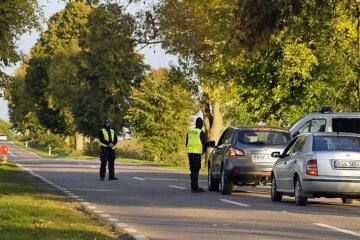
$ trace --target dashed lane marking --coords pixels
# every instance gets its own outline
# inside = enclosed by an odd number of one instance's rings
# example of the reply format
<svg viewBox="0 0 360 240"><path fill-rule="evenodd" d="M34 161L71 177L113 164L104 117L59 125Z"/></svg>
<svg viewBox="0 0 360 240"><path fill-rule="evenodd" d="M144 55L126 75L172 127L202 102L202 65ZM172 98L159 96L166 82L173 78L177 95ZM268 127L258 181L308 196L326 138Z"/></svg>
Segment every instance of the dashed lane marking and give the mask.
<svg viewBox="0 0 360 240"><path fill-rule="evenodd" d="M148 240L148 238L144 237L146 236L140 235L136 235L133 237L137 240Z"/></svg>
<svg viewBox="0 0 360 240"><path fill-rule="evenodd" d="M145 181L145 179L137 177L133 177L133 179L136 179L141 181Z"/></svg>
<svg viewBox="0 0 360 240"><path fill-rule="evenodd" d="M132 228L125 228L123 229L129 233L137 233L138 231Z"/></svg>
<svg viewBox="0 0 360 240"><path fill-rule="evenodd" d="M221 201L232 204L244 207L250 207L250 205L237 202L232 201L225 199L218 199Z"/></svg>
<svg viewBox="0 0 360 240"><path fill-rule="evenodd" d="M351 231L335 227L330 225L319 223L314 223L315 225L326 228L330 229L344 233L355 236L360 237L360 233L358 233Z"/></svg>
<svg viewBox="0 0 360 240"><path fill-rule="evenodd" d="M185 190L188 188L186 188L173 185L168 185L169 187L174 188Z"/></svg>

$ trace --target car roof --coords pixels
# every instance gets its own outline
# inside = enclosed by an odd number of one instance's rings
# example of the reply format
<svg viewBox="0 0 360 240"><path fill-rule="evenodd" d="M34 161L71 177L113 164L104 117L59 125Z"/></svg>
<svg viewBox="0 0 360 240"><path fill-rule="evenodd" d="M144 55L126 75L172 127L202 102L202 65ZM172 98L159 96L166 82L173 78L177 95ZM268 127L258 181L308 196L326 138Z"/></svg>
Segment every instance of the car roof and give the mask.
<svg viewBox="0 0 360 240"><path fill-rule="evenodd" d="M320 117L324 116L329 117L355 117L360 118L360 112L331 112L327 113L317 112L312 112L314 113L310 113L303 115L303 117L316 116Z"/></svg>
<svg viewBox="0 0 360 240"><path fill-rule="evenodd" d="M305 135L322 136L347 136L360 137L360 134L355 133L339 132L310 132L306 133L302 133L298 135L300 136L301 135Z"/></svg>
<svg viewBox="0 0 360 240"><path fill-rule="evenodd" d="M253 130L260 129L268 129L280 131L289 133L289 130L284 128L271 126L255 126L246 125L242 126L230 126L230 128L242 130L249 129Z"/></svg>

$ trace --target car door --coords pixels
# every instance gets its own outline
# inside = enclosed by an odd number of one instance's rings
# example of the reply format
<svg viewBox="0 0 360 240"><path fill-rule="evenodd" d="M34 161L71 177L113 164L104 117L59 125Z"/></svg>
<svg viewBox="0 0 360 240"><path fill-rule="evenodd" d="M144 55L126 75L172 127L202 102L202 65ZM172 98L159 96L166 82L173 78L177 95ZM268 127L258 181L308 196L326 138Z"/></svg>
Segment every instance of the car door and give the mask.
<svg viewBox="0 0 360 240"><path fill-rule="evenodd" d="M233 137L234 130L232 128L228 128L220 146L218 146L219 152L219 158L218 160L221 167L221 164L226 162L228 158L228 151L231 146L232 141Z"/></svg>
<svg viewBox="0 0 360 240"><path fill-rule="evenodd" d="M290 152L290 156L288 158L284 163L283 173L283 177L284 189L289 190L293 190L294 185L294 181L295 167L298 160L299 162L299 157L302 152L303 147L306 139L306 135L301 135L297 140L294 145L294 146Z"/></svg>
<svg viewBox="0 0 360 240"><path fill-rule="evenodd" d="M210 163L212 168L213 174L217 175L215 176L220 176L221 165L221 161L220 154L222 150L222 148L218 148L223 145L223 142L226 134L228 130L229 129L226 129L221 136L219 140L217 145L211 154L211 158L212 160Z"/></svg>
<svg viewBox="0 0 360 240"><path fill-rule="evenodd" d="M277 185L278 189L286 189L285 187L286 185L285 180L286 173L285 173L287 161L288 161L293 148L298 138L298 136L297 136L289 143L283 152L280 157L276 162L273 167L276 178Z"/></svg>

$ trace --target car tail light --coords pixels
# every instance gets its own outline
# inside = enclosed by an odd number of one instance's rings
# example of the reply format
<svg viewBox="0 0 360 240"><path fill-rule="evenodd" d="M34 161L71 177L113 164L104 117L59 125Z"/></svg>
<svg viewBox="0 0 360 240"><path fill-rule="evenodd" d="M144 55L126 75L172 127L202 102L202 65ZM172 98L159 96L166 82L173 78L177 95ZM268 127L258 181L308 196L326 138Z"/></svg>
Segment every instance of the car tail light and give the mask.
<svg viewBox="0 0 360 240"><path fill-rule="evenodd" d="M243 151L239 149L233 148L231 147L228 152L228 156L243 156L245 155Z"/></svg>
<svg viewBox="0 0 360 240"><path fill-rule="evenodd" d="M307 160L306 169L306 174L311 175L317 176L318 174L317 164L317 160L309 160L308 162Z"/></svg>

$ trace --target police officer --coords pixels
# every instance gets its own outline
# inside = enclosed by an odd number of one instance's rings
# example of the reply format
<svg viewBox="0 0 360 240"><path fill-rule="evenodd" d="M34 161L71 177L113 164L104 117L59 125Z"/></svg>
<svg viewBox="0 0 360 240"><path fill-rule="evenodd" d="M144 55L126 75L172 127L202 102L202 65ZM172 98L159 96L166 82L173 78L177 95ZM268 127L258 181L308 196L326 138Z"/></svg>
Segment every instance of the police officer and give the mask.
<svg viewBox="0 0 360 240"><path fill-rule="evenodd" d="M113 129L111 129L111 124L109 120L106 120L104 124L102 129L100 129L98 136L99 136L100 146L100 159L101 163L100 168L100 180L104 180L106 171L106 167L108 163L109 176L109 180L118 180L118 179L115 175L115 170L114 166L115 158L115 147L117 143L118 139Z"/></svg>
<svg viewBox="0 0 360 240"><path fill-rule="evenodd" d="M204 192L204 190L198 186L198 179L199 173L201 166L201 156L206 150L206 138L205 134L202 130L203 124L203 120L199 116L196 120L196 127L192 129L187 133L186 144L188 155L191 174L191 192L196 193Z"/></svg>

